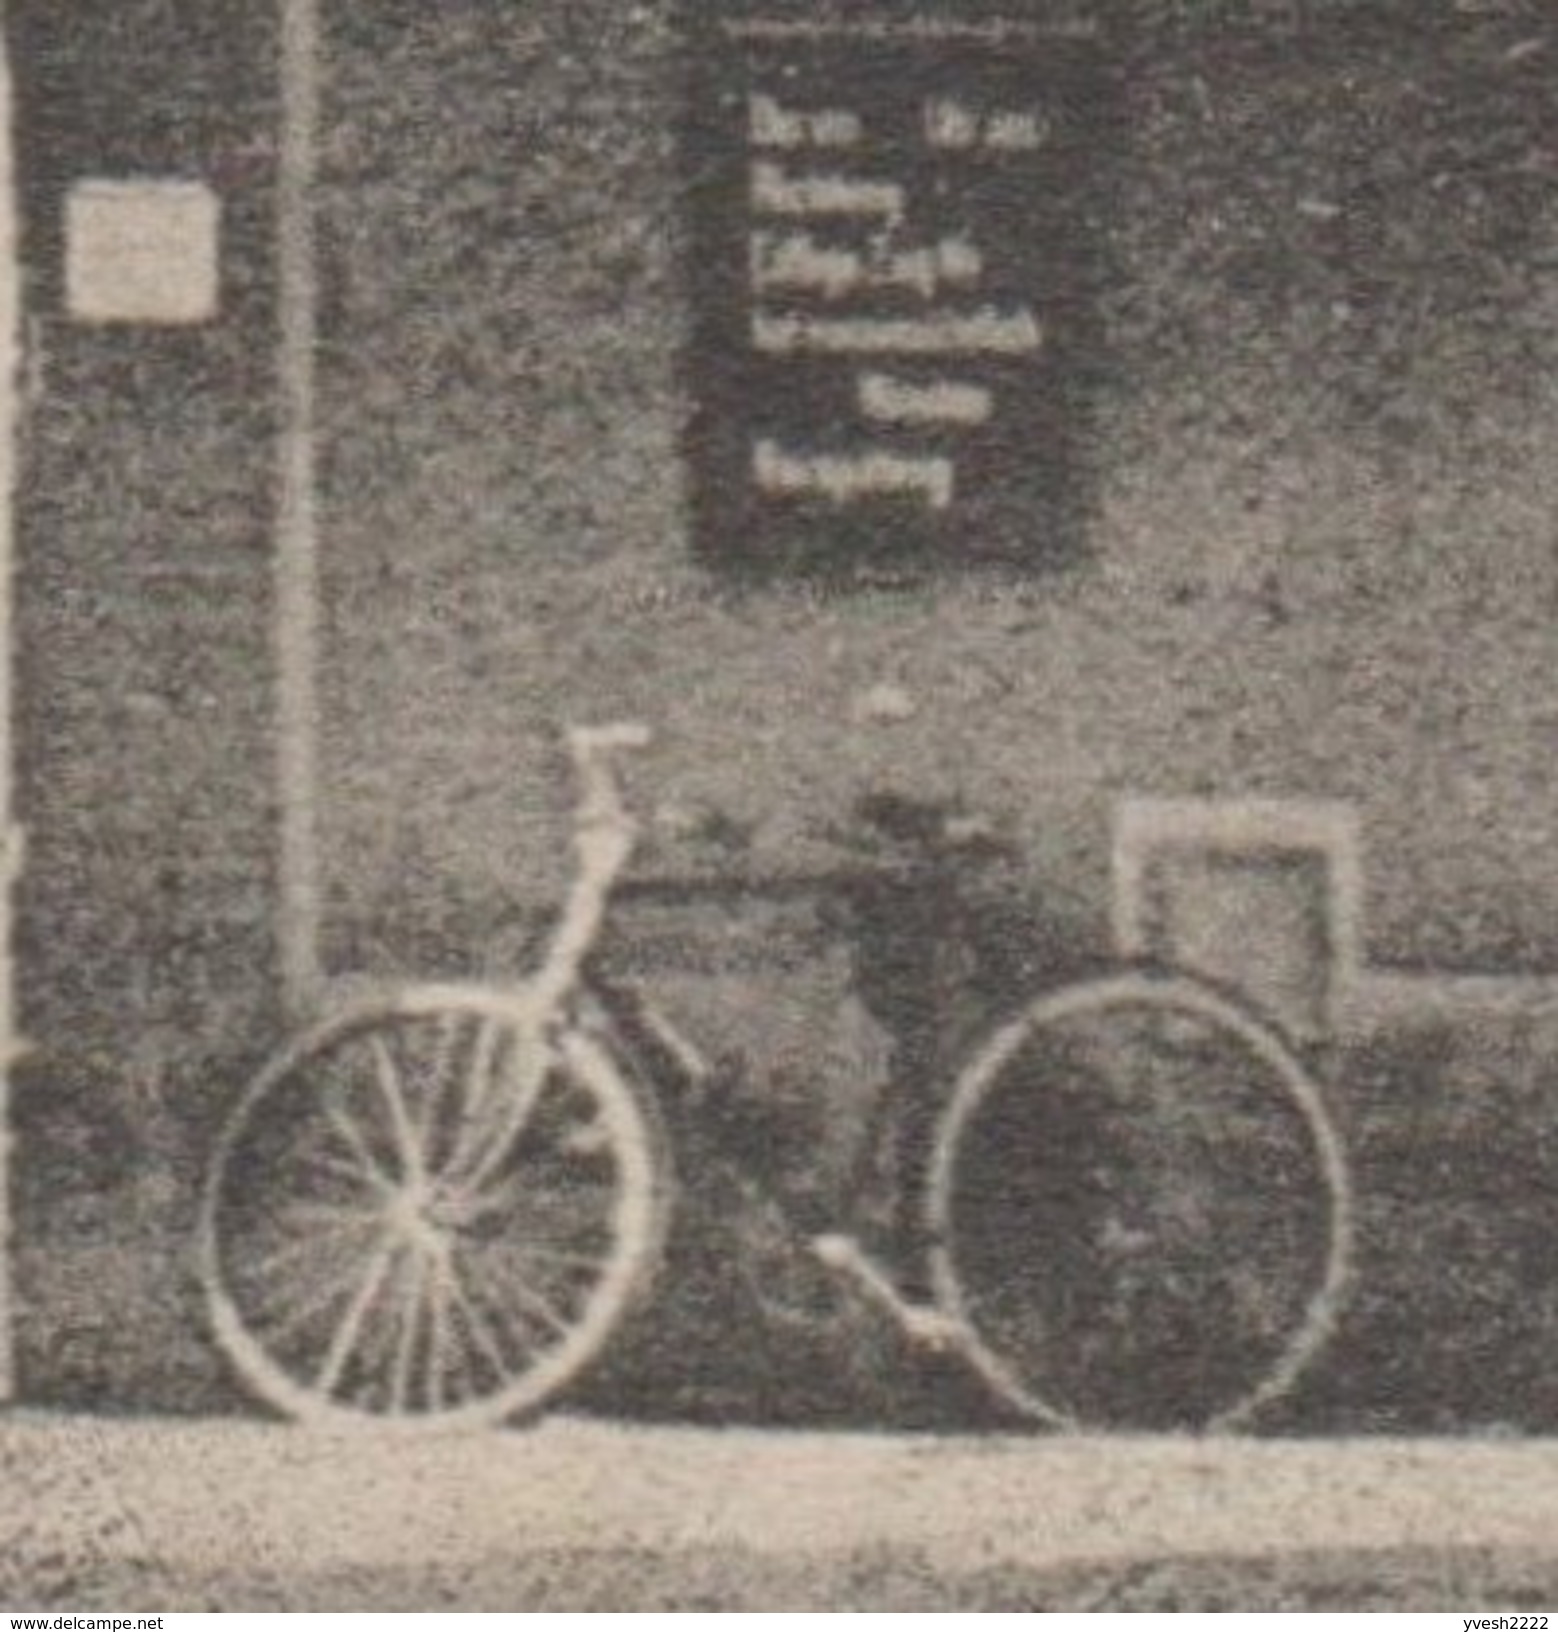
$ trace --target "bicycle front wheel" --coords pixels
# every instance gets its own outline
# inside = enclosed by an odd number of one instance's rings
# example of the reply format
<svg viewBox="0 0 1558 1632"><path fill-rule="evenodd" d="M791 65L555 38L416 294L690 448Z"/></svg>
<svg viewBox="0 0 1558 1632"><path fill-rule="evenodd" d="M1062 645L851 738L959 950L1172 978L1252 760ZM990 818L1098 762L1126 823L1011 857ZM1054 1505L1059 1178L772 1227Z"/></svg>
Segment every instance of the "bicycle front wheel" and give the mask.
<svg viewBox="0 0 1558 1632"><path fill-rule="evenodd" d="M939 1301L960 1327L970 1360L999 1396L1028 1416L1071 1429L1166 1431L1233 1427L1289 1388L1334 1327L1348 1270L1350 1202L1343 1152L1315 1082L1278 1036L1214 992L1191 979L1130 974L1049 994L995 1035L960 1078L938 1134L928 1188L932 1278Z"/></svg>
<svg viewBox="0 0 1558 1632"><path fill-rule="evenodd" d="M274 1408L303 1420L438 1428L491 1424L538 1408L558 1394L597 1356L649 1279L664 1237L669 1180L654 1114L599 1043L578 1032L545 1042L511 999L479 988L432 986L355 1008L312 1029L259 1074L221 1139L205 1195L200 1238L201 1267L215 1334L246 1383ZM483 1133L502 1125L499 1148L480 1149Z"/></svg>

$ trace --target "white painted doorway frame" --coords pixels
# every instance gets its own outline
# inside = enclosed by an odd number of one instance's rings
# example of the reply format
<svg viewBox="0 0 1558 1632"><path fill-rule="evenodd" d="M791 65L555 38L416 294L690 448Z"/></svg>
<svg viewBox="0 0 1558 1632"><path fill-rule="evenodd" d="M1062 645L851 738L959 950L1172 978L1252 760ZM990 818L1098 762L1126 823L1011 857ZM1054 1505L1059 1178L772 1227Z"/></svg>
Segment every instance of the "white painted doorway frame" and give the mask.
<svg viewBox="0 0 1558 1632"><path fill-rule="evenodd" d="M280 414L274 554L274 638L276 673L276 770L280 819L277 946L283 1009L295 1020L310 1014L321 986L319 960L318 757L319 713L317 667L320 628L316 451L317 285L315 234L318 128L320 113L320 0L281 0L279 16L281 99L277 202Z"/></svg>
<svg viewBox="0 0 1558 1632"><path fill-rule="evenodd" d="M13 816L14 754L12 708L14 654L12 591L15 551L15 503L20 381L21 286L19 216L15 175L12 81L5 31L0 25L0 1402L12 1400L16 1391L12 1257L13 1226L10 1181L13 1142L11 1132L11 1068L20 1050L16 1031L12 896L21 863L21 832Z"/></svg>

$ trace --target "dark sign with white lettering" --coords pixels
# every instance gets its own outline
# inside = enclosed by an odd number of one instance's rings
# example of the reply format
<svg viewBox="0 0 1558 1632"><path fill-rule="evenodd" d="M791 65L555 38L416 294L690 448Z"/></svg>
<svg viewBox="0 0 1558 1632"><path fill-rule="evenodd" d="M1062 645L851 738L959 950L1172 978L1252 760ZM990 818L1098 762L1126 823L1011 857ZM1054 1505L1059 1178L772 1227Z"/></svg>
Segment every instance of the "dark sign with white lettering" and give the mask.
<svg viewBox="0 0 1558 1632"><path fill-rule="evenodd" d="M697 551L710 564L874 579L963 563L1041 567L1070 557L1079 531L1078 455L1097 358L1097 228L1108 117L1100 46L1087 32L975 9L727 6L691 43L695 63L685 142L695 305L690 442Z"/></svg>

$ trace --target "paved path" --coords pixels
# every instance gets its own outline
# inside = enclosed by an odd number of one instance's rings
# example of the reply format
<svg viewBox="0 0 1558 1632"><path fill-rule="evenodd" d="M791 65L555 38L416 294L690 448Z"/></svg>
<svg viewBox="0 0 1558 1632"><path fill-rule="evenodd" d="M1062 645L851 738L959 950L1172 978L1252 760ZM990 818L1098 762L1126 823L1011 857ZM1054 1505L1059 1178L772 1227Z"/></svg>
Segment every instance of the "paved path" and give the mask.
<svg viewBox="0 0 1558 1632"><path fill-rule="evenodd" d="M0 1419L0 1553L19 1565L18 1548L67 1533L103 1562L134 1557L198 1569L279 1573L434 1562L447 1568L540 1548L683 1550L731 1545L761 1555L909 1548L933 1567L1029 1566L1187 1552L1261 1556L1296 1548L1515 1547L1552 1551L1558 1540L1558 1442L1324 1442L924 1438L648 1428L556 1419L530 1431L442 1440L326 1437L272 1424L79 1421L14 1415Z"/></svg>

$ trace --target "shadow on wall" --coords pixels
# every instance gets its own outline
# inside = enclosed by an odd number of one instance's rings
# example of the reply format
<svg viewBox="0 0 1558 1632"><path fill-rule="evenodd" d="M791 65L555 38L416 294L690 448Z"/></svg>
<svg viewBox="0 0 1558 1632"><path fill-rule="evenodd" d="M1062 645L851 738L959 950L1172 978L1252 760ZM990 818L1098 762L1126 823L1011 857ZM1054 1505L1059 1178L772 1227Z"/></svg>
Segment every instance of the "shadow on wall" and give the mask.
<svg viewBox="0 0 1558 1632"><path fill-rule="evenodd" d="M1501 1026L1448 1034L1434 1029L1372 1046L1341 1061L1332 1098L1348 1137L1358 1202L1355 1286L1336 1335L1292 1394L1261 1414L1256 1430L1280 1435L1550 1434L1558 1424L1558 1389L1551 1361L1558 1325L1549 1249L1557 1223L1549 1198L1558 1193L1558 1118L1553 1113L1558 1047ZM252 1410L212 1349L193 1271L194 1161L130 1172L122 1158L93 1171L80 1152L84 1121L58 1106L32 1106L21 1129L29 1157L17 1203L18 1358L23 1401L91 1409L205 1414ZM946 1370L926 1369L884 1336L875 1349L838 1349L792 1328L771 1327L719 1246L728 1241L689 1205L685 1232L645 1321L586 1396L595 1410L687 1419L848 1421L875 1425L990 1424L986 1402Z"/></svg>

